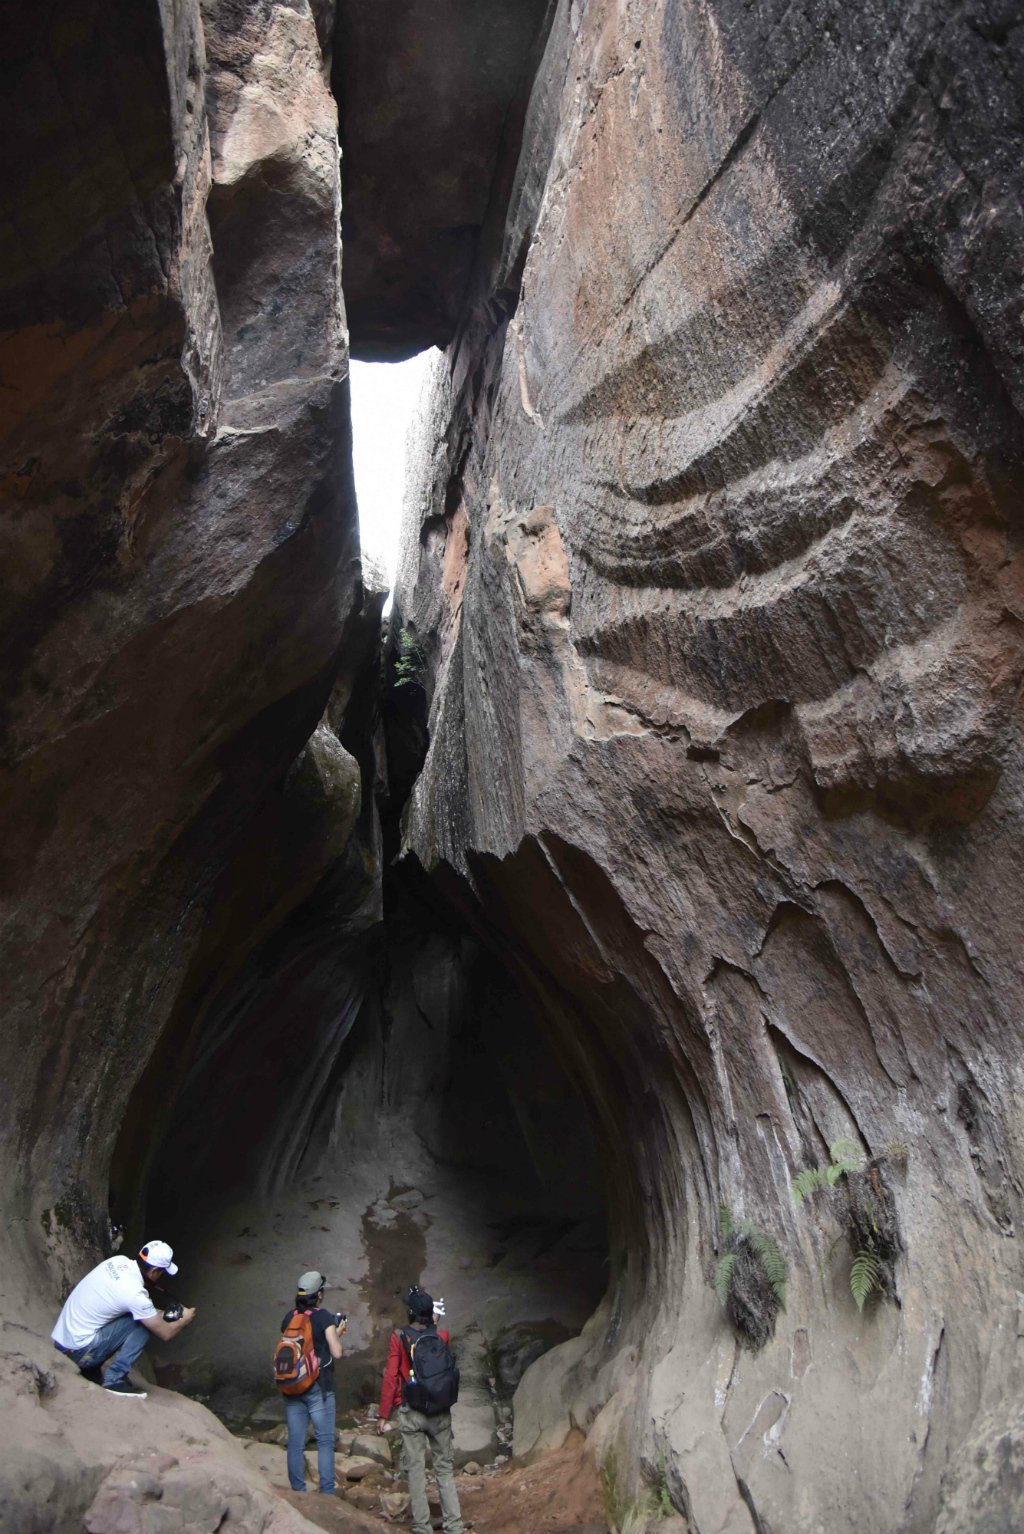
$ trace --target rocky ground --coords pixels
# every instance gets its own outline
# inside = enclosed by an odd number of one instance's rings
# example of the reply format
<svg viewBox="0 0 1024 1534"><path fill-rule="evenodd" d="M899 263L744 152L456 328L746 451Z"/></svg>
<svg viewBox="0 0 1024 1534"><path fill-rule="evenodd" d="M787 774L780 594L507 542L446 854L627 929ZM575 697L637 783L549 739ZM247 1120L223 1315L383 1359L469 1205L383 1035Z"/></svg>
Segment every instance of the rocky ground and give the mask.
<svg viewBox="0 0 1024 1534"><path fill-rule="evenodd" d="M47 1335L26 1326L3 1323L0 1330L0 1527L1 1534L208 1534L227 1524L235 1534L311 1534L310 1522L276 1495L259 1465L208 1410L180 1395L149 1384L147 1399L114 1397L84 1379L71 1361L56 1353Z"/></svg>
<svg viewBox="0 0 1024 1534"><path fill-rule="evenodd" d="M84 1378L38 1331L5 1323L0 1330L0 1470L5 1492L0 1504L0 1534L208 1534L227 1526L236 1534L312 1534L312 1527L338 1534L411 1527L397 1431L380 1437L372 1410L340 1419L336 1456L337 1496L290 1492L286 1467L286 1429L280 1424L255 1433L233 1434L204 1406L154 1384L143 1354L143 1372L131 1377L148 1391L145 1399L110 1397ZM481 1534L605 1534L604 1497L594 1460L584 1457L582 1436L574 1434L560 1450L528 1469L501 1454L484 1463L468 1460L456 1474L466 1525ZM307 1486L317 1486L315 1445L307 1447Z"/></svg>
<svg viewBox="0 0 1024 1534"><path fill-rule="evenodd" d="M610 1527L604 1491L594 1461L585 1455L583 1436L574 1433L561 1448L528 1467L501 1456L487 1465L470 1461L455 1475L464 1522L476 1534L607 1534ZM395 1433L387 1439L367 1435L374 1424L367 1418L362 1433L339 1431L337 1496L330 1500L309 1489L304 1493L284 1492L286 1501L311 1522L333 1534L349 1534L357 1529L411 1528L408 1493L400 1467L400 1450ZM246 1449L275 1486L288 1487L284 1448L274 1443L250 1441ZM427 1472L433 1525L440 1528L440 1510L434 1477ZM307 1449L307 1486L316 1485L315 1448ZM673 1524L661 1524L667 1534L672 1534Z"/></svg>

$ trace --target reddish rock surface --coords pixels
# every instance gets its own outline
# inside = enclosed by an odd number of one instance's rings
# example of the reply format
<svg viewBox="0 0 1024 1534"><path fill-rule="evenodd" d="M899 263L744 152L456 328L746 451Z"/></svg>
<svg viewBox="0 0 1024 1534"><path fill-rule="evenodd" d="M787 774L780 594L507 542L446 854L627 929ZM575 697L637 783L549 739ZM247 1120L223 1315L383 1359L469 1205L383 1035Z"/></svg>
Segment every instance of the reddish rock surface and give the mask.
<svg viewBox="0 0 1024 1534"><path fill-rule="evenodd" d="M560 11L528 112L512 250L529 248L517 305L477 296L435 377L409 510L397 621L415 631L429 664L429 753L412 795L404 841L513 967L573 1066L600 1126L618 1249L608 1300L582 1336L535 1363L516 1396L516 1451L533 1454L579 1425L596 1451L665 1475L674 1500L699 1530L931 1530L943 1473L982 1411L1007 1414L1023 1383L1015 1347L1021 1180L1020 1017L1022 573L1020 549L1024 382L1020 305L1021 17L946 5L849 7L599 2ZM901 1233L889 1293L858 1312L849 1289L852 1178L795 1208L789 1179L843 1137L874 1158L893 1140L909 1151L872 1172L876 1215ZM776 1238L790 1269L785 1308L763 1352L742 1349L708 1281L727 1244L719 1204Z"/></svg>
<svg viewBox="0 0 1024 1534"><path fill-rule="evenodd" d="M300 1524L208 1414L167 1392L139 1405L98 1396L48 1344L56 1304L105 1249L109 1197L138 1229L147 1198L189 1260L202 1318L165 1375L249 1419L265 1404L268 1346L297 1270L325 1260L358 1296L344 1388L369 1399L401 1289L437 1279L464 1328L463 1434L491 1453L516 1383L514 1491L489 1508L496 1529L578 1527L594 1512L598 1464L623 1528L671 1502L698 1534L928 1534L1015 1526L1020 1432L1021 1015L1022 327L1023 24L1017 7L644 0L430 6L218 0L101 4L7 8L0 89L4 263L0 295L0 1003L2 1007L0 1525L5 1533L216 1528L282 1534ZM379 592L362 590L348 449L337 120L327 76L343 102L353 334L366 357L446 343L421 428L395 618L423 671L380 706ZM850 1266L860 1244L887 1243L881 1291L856 1308ZM797 1206L790 1181L844 1140L848 1169ZM603 1160L614 1242L602 1267L600 1196L581 1099ZM788 1266L784 1311L765 1286L765 1237Z"/></svg>
<svg viewBox="0 0 1024 1534"><path fill-rule="evenodd" d="M109 1419L77 1422L95 1392L64 1366L50 1383L48 1331L64 1292L107 1248L108 1167L129 1097L171 1016L219 882L273 817L278 786L323 714L347 627L360 616L360 573L349 460L345 338L338 249L339 183L335 106L324 80L313 22L305 6L184 5L8 7L3 33L4 253L0 332L3 610L0 740L0 1000L5 1022L2 1066L0 1306L16 1379L37 1380L31 1446L5 1433L3 1515L13 1534L78 1526L107 1470L155 1443L139 1425L137 1403L98 1398ZM224 1465L220 1512L198 1492L153 1491L164 1529L217 1527L230 1501L241 1530L297 1529L300 1521L263 1490L254 1501ZM128 1527L121 1485L105 1513L94 1507L89 1528ZM300 894L313 871L301 861L287 876ZM351 824L352 796L342 792L333 813ZM326 743L306 774L316 778L333 749ZM148 1114L150 1147L163 1103Z"/></svg>

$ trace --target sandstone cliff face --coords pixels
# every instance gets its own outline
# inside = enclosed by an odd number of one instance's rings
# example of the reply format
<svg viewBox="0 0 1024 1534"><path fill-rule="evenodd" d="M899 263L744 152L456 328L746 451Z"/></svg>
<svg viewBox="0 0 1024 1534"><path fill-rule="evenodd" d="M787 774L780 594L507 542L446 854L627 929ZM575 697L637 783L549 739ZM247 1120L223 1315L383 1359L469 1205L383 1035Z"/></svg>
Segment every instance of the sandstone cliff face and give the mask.
<svg viewBox="0 0 1024 1534"><path fill-rule="evenodd" d="M143 9L118 33L112 10L64 20L53 37L36 38L30 7L14 19L23 54L12 61L11 140L23 157L9 188L16 232L4 298L6 632L3 760L5 1093L3 1140L6 1231L39 1283L44 1261L94 1245L106 1219L106 1167L125 1101L169 1010L202 921L209 889L260 797L296 754L322 711L358 575L346 452L343 313L339 282L336 119L307 10L269 4L237 27L217 11ZM5 1287L24 1268L4 1263ZM42 193L22 212L28 187Z"/></svg>
<svg viewBox="0 0 1024 1534"><path fill-rule="evenodd" d="M1024 32L1019 11L977 4L752 6L721 0L594 0L558 9L533 94L504 237L482 253L458 336L435 374L409 507L397 621L416 630L429 661L430 749L408 809L404 842L511 962L587 1095L603 1142L618 1254L608 1298L583 1337L536 1364L517 1396L517 1451L530 1453L581 1425L598 1451L659 1471L696 1531L933 1529L943 1473L982 1415L997 1429L1020 1390L1021 972L1022 421L1021 221ZM873 1208L899 1232L891 1292L858 1312L849 1291L848 1188L794 1206L789 1179L845 1138L873 1158L897 1140L908 1153L877 1164ZM790 1266L786 1308L760 1353L742 1349L708 1281L726 1239L719 1204L776 1238ZM525 253L517 302L506 295Z"/></svg>
<svg viewBox="0 0 1024 1534"><path fill-rule="evenodd" d="M469 1360L465 1428L489 1452L496 1422L486 1380L500 1332L511 1390L528 1355L579 1324L596 1299L600 1197L566 1071L587 1101L607 1184L614 1242L608 1292L582 1333L535 1362L516 1394L516 1448L529 1458L580 1426L625 1491L659 1477L695 1533L1013 1528L1020 1438L1020 757L1024 28L1017 7L652 0L391 7L296 0L162 4L9 9L0 100L5 144L0 349L4 576L0 702L0 998L3 1008L0 1525L15 1533L142 1523L297 1529L201 1408L161 1397L131 1443L47 1340L55 1303L103 1250L109 1193L135 1222L147 1198L188 1252L205 1321L163 1374L249 1420L260 1407L266 1340L216 1309L229 1287L272 1327L305 1244L358 1291L348 1389L371 1395L397 1289L442 1278ZM361 590L348 459L336 116L327 77L342 100L351 194L349 279L359 349L388 357L450 341L425 413L396 617L422 644L429 713L403 693L376 719L378 594ZM776 1241L789 1267L785 1311L722 1309L708 1281L739 1220ZM858 1312L850 1292L854 1222L889 1251L883 1291ZM843 1139L851 1169L797 1208L790 1179ZM318 1042L305 1072L287 1075L295 1035Z"/></svg>
<svg viewBox="0 0 1024 1534"><path fill-rule="evenodd" d="M388 737L407 752L389 791L379 713L381 591L364 588L355 535L340 272L337 113L328 86L336 31L330 2L118 7L12 13L2 97L7 163L2 340L4 505L0 990L9 1024L3 1063L0 1416L0 1529L220 1528L298 1530L202 1408L158 1395L130 1425L50 1347L49 1328L68 1289L109 1250L107 1215L126 1224L128 1252L158 1223L181 1260L180 1295L200 1308L194 1330L156 1363L161 1381L210 1398L231 1424L278 1421L283 1403L267 1377L268 1350L298 1270L320 1262L337 1278L337 1302L354 1314L342 1404L374 1397L398 1293L411 1281L443 1282L460 1336L465 1384L459 1422L461 1458L493 1454L524 1365L583 1324L604 1287L601 1197L577 1100L518 991L436 893L385 900L383 868L424 734L420 702ZM513 170L534 45L550 8L534 0L478 15L471 38L448 15L407 90L384 160L430 115L418 90L454 40L460 44L433 93L446 112L390 181L386 215L373 224L374 176L357 143L354 280L364 347L449 339L490 206L496 162ZM380 19L346 8L334 70L358 82ZM414 186L420 196L401 229L373 244ZM415 183L441 145L452 163ZM424 38L424 15L413 7L407 36Z"/></svg>
<svg viewBox="0 0 1024 1534"><path fill-rule="evenodd" d="M4 41L4 250L2 303L3 671L0 765L2 1066L0 1311L20 1328L4 1336L26 1378L39 1373L50 1324L63 1290L106 1251L107 1172L129 1096L177 1005L214 895L231 867L245 875L245 838L263 835L287 771L320 719L361 601L347 440L346 355L339 253L339 180L336 113L307 5L267 4L8 8ZM83 1510L121 1450L116 1432L78 1452L64 1417L67 1384L61 1372L36 1383L48 1420L45 1450L19 1480L20 1529L60 1527ZM316 869L287 871L297 901ZM251 1524L263 1530L275 1514L265 1506ZM143 1129L158 1134L159 1101Z"/></svg>

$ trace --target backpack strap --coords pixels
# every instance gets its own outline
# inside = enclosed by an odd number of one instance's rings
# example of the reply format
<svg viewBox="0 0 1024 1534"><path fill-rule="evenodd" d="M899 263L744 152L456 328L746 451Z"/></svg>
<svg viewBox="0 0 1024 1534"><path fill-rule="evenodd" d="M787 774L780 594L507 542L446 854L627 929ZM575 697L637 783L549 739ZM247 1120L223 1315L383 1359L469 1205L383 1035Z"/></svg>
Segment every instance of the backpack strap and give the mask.
<svg viewBox="0 0 1024 1534"><path fill-rule="evenodd" d="M429 1335L438 1335L436 1325L432 1325L416 1331L415 1337L410 1341L411 1328L404 1328L394 1334L400 1338L409 1360L410 1370L414 1370L414 1362L413 1353L416 1343L422 1338Z"/></svg>

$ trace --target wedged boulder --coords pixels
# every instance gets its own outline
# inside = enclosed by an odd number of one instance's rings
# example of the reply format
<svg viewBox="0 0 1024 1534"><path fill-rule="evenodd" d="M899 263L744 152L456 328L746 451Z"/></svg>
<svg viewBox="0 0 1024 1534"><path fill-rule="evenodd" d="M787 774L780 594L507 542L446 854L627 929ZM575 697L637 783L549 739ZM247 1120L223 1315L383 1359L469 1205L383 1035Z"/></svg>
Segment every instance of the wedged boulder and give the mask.
<svg viewBox="0 0 1024 1534"><path fill-rule="evenodd" d="M337 7L334 83L340 103L344 178L345 290L354 356L389 361L450 341L496 187L513 169L535 48L552 9L547 0L451 0L439 9L416 3L386 10L373 0L347 0Z"/></svg>

